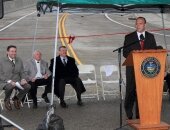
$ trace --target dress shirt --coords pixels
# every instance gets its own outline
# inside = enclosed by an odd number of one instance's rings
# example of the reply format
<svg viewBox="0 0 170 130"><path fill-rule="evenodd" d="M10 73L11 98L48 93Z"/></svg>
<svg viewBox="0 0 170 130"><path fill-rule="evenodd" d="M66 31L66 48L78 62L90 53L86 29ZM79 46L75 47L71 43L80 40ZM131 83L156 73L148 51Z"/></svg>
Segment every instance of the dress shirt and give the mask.
<svg viewBox="0 0 170 130"><path fill-rule="evenodd" d="M15 64L15 59L13 59L8 56L9 60Z"/></svg>
<svg viewBox="0 0 170 130"><path fill-rule="evenodd" d="M68 60L67 57L64 57L60 56L62 62L64 65L64 60L62 59L65 59L66 64Z"/></svg>
<svg viewBox="0 0 170 130"><path fill-rule="evenodd" d="M139 32L137 32L138 37L139 41L140 39L141 41L140 36L142 33L145 39L145 31L141 33Z"/></svg>
<svg viewBox="0 0 170 130"><path fill-rule="evenodd" d="M43 75L41 73L40 61L35 60L36 65L37 69L37 73L35 77L36 78L43 78Z"/></svg>

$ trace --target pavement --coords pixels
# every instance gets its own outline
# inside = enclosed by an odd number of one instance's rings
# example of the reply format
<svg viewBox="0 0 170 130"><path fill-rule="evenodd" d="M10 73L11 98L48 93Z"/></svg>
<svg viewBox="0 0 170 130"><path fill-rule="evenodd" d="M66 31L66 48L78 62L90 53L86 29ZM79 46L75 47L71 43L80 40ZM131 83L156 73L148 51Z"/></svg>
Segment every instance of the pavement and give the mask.
<svg viewBox="0 0 170 130"><path fill-rule="evenodd" d="M67 110L60 107L57 99L56 98L54 104L56 104L55 113L63 118L64 124L66 130L114 130L120 127L120 103L119 96L107 96L105 101L103 100L102 95L100 72L100 65L118 64L118 56L117 52L113 52L113 50L123 45L124 35L134 30L134 20L130 20L128 19L138 15L147 16L148 24L148 30L153 30L162 28L160 14L158 16L154 14L119 13L112 13L108 15L111 20L108 19L105 14L99 13L70 13L66 19L65 26L68 35L72 35L76 37L72 44L77 56L80 58L83 64L92 64L96 67L97 80L99 91L100 100L99 101L95 98L87 99L83 99L84 106L80 107L76 105L76 99L71 99L66 101L69 106ZM44 59L49 62L54 54L54 38L49 38L49 37L55 37L56 16L56 12L51 13L47 13L38 18L37 19L35 9L34 7L28 8L11 13L6 14L4 18L0 20L0 56L6 56L6 47L11 44L15 44L18 48L17 52L24 62L31 57L33 48L41 50ZM14 110L12 111L2 110L2 114L26 130L35 130L39 123L41 123L48 109L47 105L43 101L36 110L29 108L26 103L21 110ZM170 99L168 95L164 95L163 98L161 120L170 124L170 117L168 113L170 113ZM170 46L169 30L165 30L166 36L166 45L162 30L156 32L155 37L158 45L162 45L164 48ZM122 130L131 130L131 128L127 125L123 106L122 119L124 127L120 128ZM166 26L169 27L169 14L166 14ZM125 82L125 67L122 67L122 73L123 79ZM36 33L36 37L43 38L48 37L45 39L33 39ZM124 85L122 89L124 97L125 94L125 89ZM38 90L40 96L43 90ZM61 41L58 41L58 45L61 45ZM124 60L122 56L122 64ZM35 29L37 23L37 30ZM63 15L61 12L60 17ZM118 86L116 90L119 90Z"/></svg>

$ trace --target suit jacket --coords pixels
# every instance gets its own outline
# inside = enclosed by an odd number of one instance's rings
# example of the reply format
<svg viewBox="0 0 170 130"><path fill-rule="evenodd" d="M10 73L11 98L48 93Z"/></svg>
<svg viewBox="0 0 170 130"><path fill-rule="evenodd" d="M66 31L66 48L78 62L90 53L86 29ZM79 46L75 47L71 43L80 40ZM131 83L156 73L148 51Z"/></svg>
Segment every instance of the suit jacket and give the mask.
<svg viewBox="0 0 170 130"><path fill-rule="evenodd" d="M65 67L61 60L60 56L57 56L56 58L56 62L55 75L55 79L59 79L68 77L77 78L79 75L79 71L75 63L75 59L71 57L67 56L67 60L68 58L67 63ZM54 59L55 58L51 59L50 67L49 68L52 73L53 71Z"/></svg>
<svg viewBox="0 0 170 130"><path fill-rule="evenodd" d="M134 44L128 47L123 49L123 55L126 59L127 57L131 51L136 50L141 50L140 42L137 35L137 34L136 30L135 32L133 32L125 36L124 46L128 45L132 43L134 43ZM144 50L147 49L154 49L158 48L156 46L156 42L153 34L149 33L150 32L145 31L145 37L144 46ZM129 66L126 67L126 72L127 86L129 82L129 85L131 85L135 83L134 75L134 71L133 67Z"/></svg>
<svg viewBox="0 0 170 130"><path fill-rule="evenodd" d="M36 63L34 59L30 59L28 60L27 60L25 65L24 68L26 75L26 79L29 81L31 81L32 78L36 78L35 77L37 73L37 68ZM41 74L43 75L48 74L49 77L51 74L51 73L48 67L48 63L46 61L42 60L40 62L40 66Z"/></svg>
<svg viewBox="0 0 170 130"><path fill-rule="evenodd" d="M133 32L125 36L124 46L127 45L132 44L130 43L134 43L134 44L126 48L124 48L123 53L123 55L126 59L127 57L131 51L136 50L141 50L140 42L137 35L137 34L136 30L135 32ZM144 49L156 49L156 42L154 37L155 36L150 33L146 31L145 32L145 38L144 45Z"/></svg>
<svg viewBox="0 0 170 130"><path fill-rule="evenodd" d="M8 57L4 57L0 59L0 87L4 87L7 83L8 80L12 80L16 82L18 81L19 82L22 80L20 79L24 79L26 78L25 76L23 64L22 60L18 57L15 58L15 65L11 62L13 61L10 61Z"/></svg>
<svg viewBox="0 0 170 130"><path fill-rule="evenodd" d="M75 63L75 59L71 57L67 56L67 63L65 67L61 60L60 56L57 56L56 59L55 75L55 93L59 98L59 90L58 83L59 79L64 78L62 79L69 78L78 78L79 74L79 71L76 64ZM53 71L54 59L55 58L51 59L50 67L49 68L52 73ZM86 90L82 82L81 81L81 85L78 87L81 87L81 93L85 92Z"/></svg>

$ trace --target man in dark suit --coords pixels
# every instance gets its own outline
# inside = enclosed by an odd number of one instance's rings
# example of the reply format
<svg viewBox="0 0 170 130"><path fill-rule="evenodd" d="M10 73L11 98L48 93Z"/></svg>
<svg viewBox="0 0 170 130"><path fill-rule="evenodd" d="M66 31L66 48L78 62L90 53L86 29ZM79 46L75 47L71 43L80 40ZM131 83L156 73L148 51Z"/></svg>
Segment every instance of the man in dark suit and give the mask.
<svg viewBox="0 0 170 130"><path fill-rule="evenodd" d="M170 96L170 73L167 73L167 74L164 79L166 81L167 85L168 89L167 87L168 91L168 92Z"/></svg>
<svg viewBox="0 0 170 130"><path fill-rule="evenodd" d="M18 90L20 92L13 98L14 102L14 105L16 109L20 109L20 103L25 94L28 92L31 87L28 83L27 83L22 60L18 57L16 56L17 54L17 47L13 45L11 45L7 47L7 56L1 58L0 61L0 87L5 90L5 97L4 101L6 109L8 110L12 110L12 107L10 101L10 97L14 89Z"/></svg>
<svg viewBox="0 0 170 130"><path fill-rule="evenodd" d="M82 82L80 78L79 77L79 71L75 63L75 59L71 57L67 56L67 50L65 46L60 46L59 49L59 56L56 57L55 77L55 87L54 91L56 95L60 98L60 103L61 107L66 108L67 106L67 105L64 100L65 86L67 84L71 84L74 89L75 89L77 96L78 101L77 104L81 106L82 105L83 105L81 98L81 93L85 92L86 91ZM51 59L51 63L49 68L52 73L53 71L54 59Z"/></svg>
<svg viewBox="0 0 170 130"><path fill-rule="evenodd" d="M33 100L33 108L37 108L37 87L41 85L46 85L45 88L45 90L43 94L42 93L42 98L44 98L45 102L48 103L49 103L49 99L48 99L47 95L51 90L51 73L48 67L48 63L42 59L42 55L40 51L36 50L35 50L33 54L33 58L30 59L26 61L25 67L25 71L27 76L27 81L29 81L30 86L31 84L30 94Z"/></svg>
<svg viewBox="0 0 170 130"><path fill-rule="evenodd" d="M124 45L125 46L134 43L134 44L130 46L123 49L123 55L126 59L131 52L134 50L156 49L156 42L154 36L150 33L146 31L145 32L146 20L144 17L138 17L136 20L136 31L129 34L125 36ZM139 118L139 114L137 101L136 90L136 83L134 73L134 68L132 67L127 66L126 69L126 90L125 103L124 105L126 114L128 118L128 119L132 119L133 115L132 109L133 110L134 103L136 100L136 118Z"/></svg>

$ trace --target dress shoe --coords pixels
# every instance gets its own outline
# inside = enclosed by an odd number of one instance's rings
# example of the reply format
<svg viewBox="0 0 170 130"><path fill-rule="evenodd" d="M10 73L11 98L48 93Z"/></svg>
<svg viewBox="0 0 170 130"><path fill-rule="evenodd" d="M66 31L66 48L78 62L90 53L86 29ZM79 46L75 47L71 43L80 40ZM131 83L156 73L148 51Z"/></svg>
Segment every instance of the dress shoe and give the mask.
<svg viewBox="0 0 170 130"><path fill-rule="evenodd" d="M138 114L136 117L136 119L139 119L140 118Z"/></svg>
<svg viewBox="0 0 170 130"><path fill-rule="evenodd" d="M38 107L38 105L33 103L33 109L37 109Z"/></svg>
<svg viewBox="0 0 170 130"><path fill-rule="evenodd" d="M64 108L67 108L69 106L65 103L64 99L63 101L60 101L60 106Z"/></svg>
<svg viewBox="0 0 170 130"><path fill-rule="evenodd" d="M81 101L77 101L77 105L82 106L83 106L83 102Z"/></svg>
<svg viewBox="0 0 170 130"><path fill-rule="evenodd" d="M132 120L132 117L127 117L127 120Z"/></svg>
<svg viewBox="0 0 170 130"><path fill-rule="evenodd" d="M13 98L15 108L18 109L20 109L21 102L19 100L16 96Z"/></svg>
<svg viewBox="0 0 170 130"><path fill-rule="evenodd" d="M50 103L50 102L47 96L43 95L42 96L42 97L46 103Z"/></svg>
<svg viewBox="0 0 170 130"><path fill-rule="evenodd" d="M12 110L12 108L11 104L9 100L5 101L4 100L5 106L5 108L10 111Z"/></svg>

